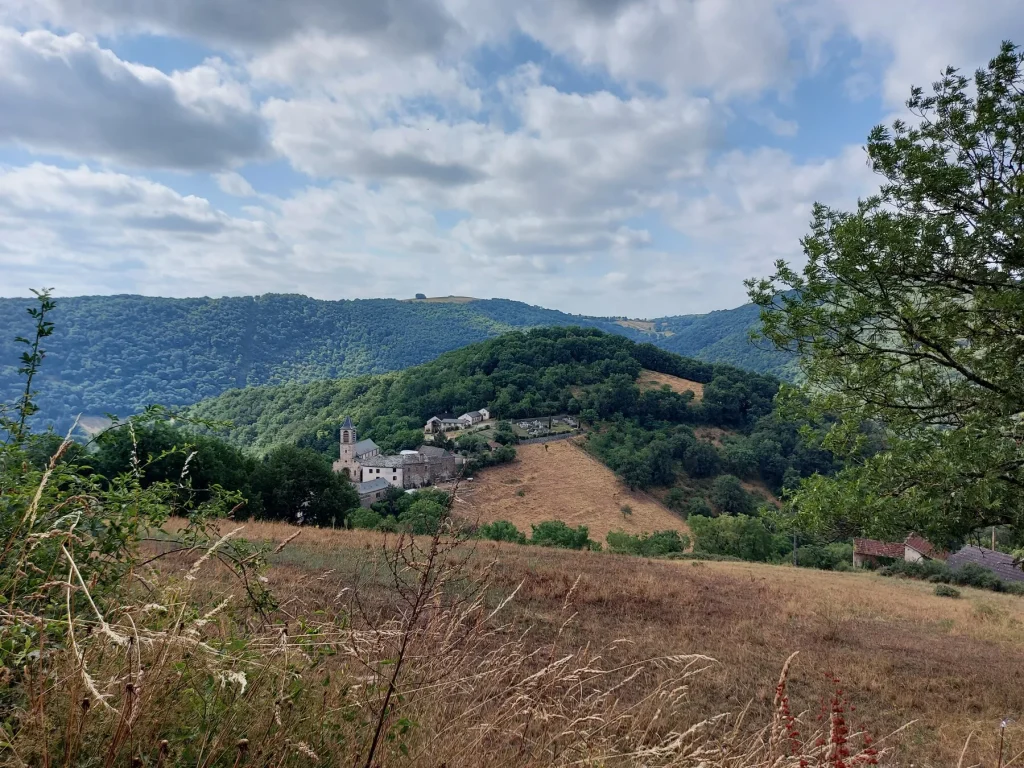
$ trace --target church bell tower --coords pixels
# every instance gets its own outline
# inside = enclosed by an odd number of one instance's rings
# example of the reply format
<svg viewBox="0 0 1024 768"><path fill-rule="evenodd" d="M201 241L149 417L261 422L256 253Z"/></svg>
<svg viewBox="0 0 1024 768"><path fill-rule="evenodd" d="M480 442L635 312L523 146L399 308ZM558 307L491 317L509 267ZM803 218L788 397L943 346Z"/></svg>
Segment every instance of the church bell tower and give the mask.
<svg viewBox="0 0 1024 768"><path fill-rule="evenodd" d="M343 471L352 481L358 481L359 477L355 477L356 467L354 451L357 440L357 434L356 429L350 417L346 417L340 429L340 450L339 461L335 462L334 467L335 471Z"/></svg>

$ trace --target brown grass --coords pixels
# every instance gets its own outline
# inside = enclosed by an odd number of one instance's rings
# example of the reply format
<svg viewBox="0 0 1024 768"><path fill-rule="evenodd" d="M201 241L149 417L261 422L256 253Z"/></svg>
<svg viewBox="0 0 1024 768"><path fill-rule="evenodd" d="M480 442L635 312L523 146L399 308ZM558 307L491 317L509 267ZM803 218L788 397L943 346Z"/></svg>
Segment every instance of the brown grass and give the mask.
<svg viewBox="0 0 1024 768"><path fill-rule="evenodd" d="M963 766L995 764L999 720L1022 709L1021 672L1024 667L1024 599L964 588L960 601L936 597L927 583L888 579L869 573L833 573L756 564L654 561L602 553L573 552L489 543L476 544L477 569L494 558L492 600L498 600L522 583L515 602L515 625L530 629L534 643L548 642L561 630L566 594L577 619L561 640L568 649L587 644L597 648L623 639L611 661L624 663L667 654L703 653L718 660L712 672L694 681L679 715L698 720L713 712L738 712L750 704L749 718L758 723L770 716L776 673L791 652L800 650L789 687L793 710L816 709L830 692L833 676L839 679L854 708L853 723L881 736L912 720L912 726L891 740L896 756L886 765L956 766L966 738L973 733ZM271 587L294 602L289 610L310 611L329 601L353 574L361 552L367 555L380 539L377 533L321 532L299 536L289 555L270 572ZM1008 757L1024 749L1024 728L1014 722L1006 732ZM295 530L282 525L250 526L249 534L280 540ZM330 568L339 583L320 584L318 574Z"/></svg>
<svg viewBox="0 0 1024 768"><path fill-rule="evenodd" d="M547 520L561 520L572 526L587 525L592 539L603 543L608 532L618 529L633 533L672 529L688 532L685 522L647 494L630 491L611 470L587 454L570 440L556 442L518 446L516 460L510 464L488 469L478 474L471 483L462 483L459 494L460 500L454 510L457 515L470 521L491 522L495 520L509 520L528 536L532 525ZM633 513L625 516L620 508L628 503Z"/></svg>
<svg viewBox="0 0 1024 768"><path fill-rule="evenodd" d="M694 395L694 400L698 402L703 398L704 385L701 383L670 375L643 369L637 383L641 390L659 389L666 385L674 392L681 394L691 391Z"/></svg>
<svg viewBox="0 0 1024 768"><path fill-rule="evenodd" d="M615 321L616 324L620 326L647 332L654 332L654 322L645 320L632 320L620 319Z"/></svg>

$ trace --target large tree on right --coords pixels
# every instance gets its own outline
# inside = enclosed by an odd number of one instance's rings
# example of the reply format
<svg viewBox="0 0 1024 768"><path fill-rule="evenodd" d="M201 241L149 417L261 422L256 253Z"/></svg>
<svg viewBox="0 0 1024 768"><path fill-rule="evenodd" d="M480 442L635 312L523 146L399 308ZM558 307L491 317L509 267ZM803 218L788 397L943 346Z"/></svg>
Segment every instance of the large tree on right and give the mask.
<svg viewBox="0 0 1024 768"><path fill-rule="evenodd" d="M816 204L810 233L801 241L808 261L799 269L779 260L771 277L747 282L750 298L762 308L763 335L779 347L798 351L803 373L802 393L791 402L810 402L811 414L831 420L826 446L847 458L846 468L833 478L811 477L793 494L793 505L803 526L819 529L844 523L881 536L917 530L939 543L956 541L982 526L1007 523L1024 532L1024 221L1024 55L1006 42L996 57L971 80L950 67L928 94L914 87L907 105L914 119L874 128L867 142L868 161L882 179L879 194L859 202L856 211L840 211Z"/></svg>

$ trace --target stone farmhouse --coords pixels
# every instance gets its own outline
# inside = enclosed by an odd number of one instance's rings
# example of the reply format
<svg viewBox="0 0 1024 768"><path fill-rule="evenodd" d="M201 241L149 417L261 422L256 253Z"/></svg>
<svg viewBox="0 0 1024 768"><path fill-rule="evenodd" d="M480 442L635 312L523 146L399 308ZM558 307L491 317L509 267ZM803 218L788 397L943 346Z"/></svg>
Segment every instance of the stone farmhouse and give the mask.
<svg viewBox="0 0 1024 768"><path fill-rule="evenodd" d="M424 429L425 434L437 434L450 431L461 430L490 419L491 415L488 409L484 408L474 411L468 412L457 417L447 413L439 414L432 417L426 422Z"/></svg>
<svg viewBox="0 0 1024 768"><path fill-rule="evenodd" d="M461 458L440 447L424 445L415 451L404 451L397 455L383 455L377 445L371 440L359 441L356 428L350 418L346 417L340 429L340 446L339 459L333 463L334 472L343 472L355 485L362 505L367 506L380 499L390 487L406 489L422 487L454 479L462 462Z"/></svg>
<svg viewBox="0 0 1024 768"><path fill-rule="evenodd" d="M870 565L876 565L893 560L904 560L908 562L916 562L928 559L946 560L947 554L933 547L929 542L918 535L912 533L901 543L878 541L880 540L853 538L853 566L858 567L864 567Z"/></svg>

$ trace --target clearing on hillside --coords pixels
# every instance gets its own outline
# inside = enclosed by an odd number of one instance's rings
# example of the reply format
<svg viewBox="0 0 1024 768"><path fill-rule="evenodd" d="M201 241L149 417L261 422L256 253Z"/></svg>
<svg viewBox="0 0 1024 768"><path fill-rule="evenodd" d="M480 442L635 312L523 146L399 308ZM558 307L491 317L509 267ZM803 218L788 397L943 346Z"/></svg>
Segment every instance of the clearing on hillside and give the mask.
<svg viewBox="0 0 1024 768"><path fill-rule="evenodd" d="M688 392L693 392L695 401L700 402L703 397L704 385L701 383L670 375L643 369L637 383L641 390L659 389L667 384L673 392L681 394Z"/></svg>
<svg viewBox="0 0 1024 768"><path fill-rule="evenodd" d="M402 300L407 303L442 303L465 304L479 300L473 297L461 296L448 296L446 297L431 297L420 299L416 298Z"/></svg>
<svg viewBox="0 0 1024 768"><path fill-rule="evenodd" d="M462 483L458 495L464 503L456 505L457 513L468 520L486 522L509 520L529 537L532 525L548 520L561 520L570 526L587 525L592 539L604 545L606 533L618 529L631 533L673 529L686 533L688 529L684 521L648 495L629 490L614 473L569 440L518 446L516 462L480 471L471 483ZM623 514L622 505L629 505L632 514Z"/></svg>

